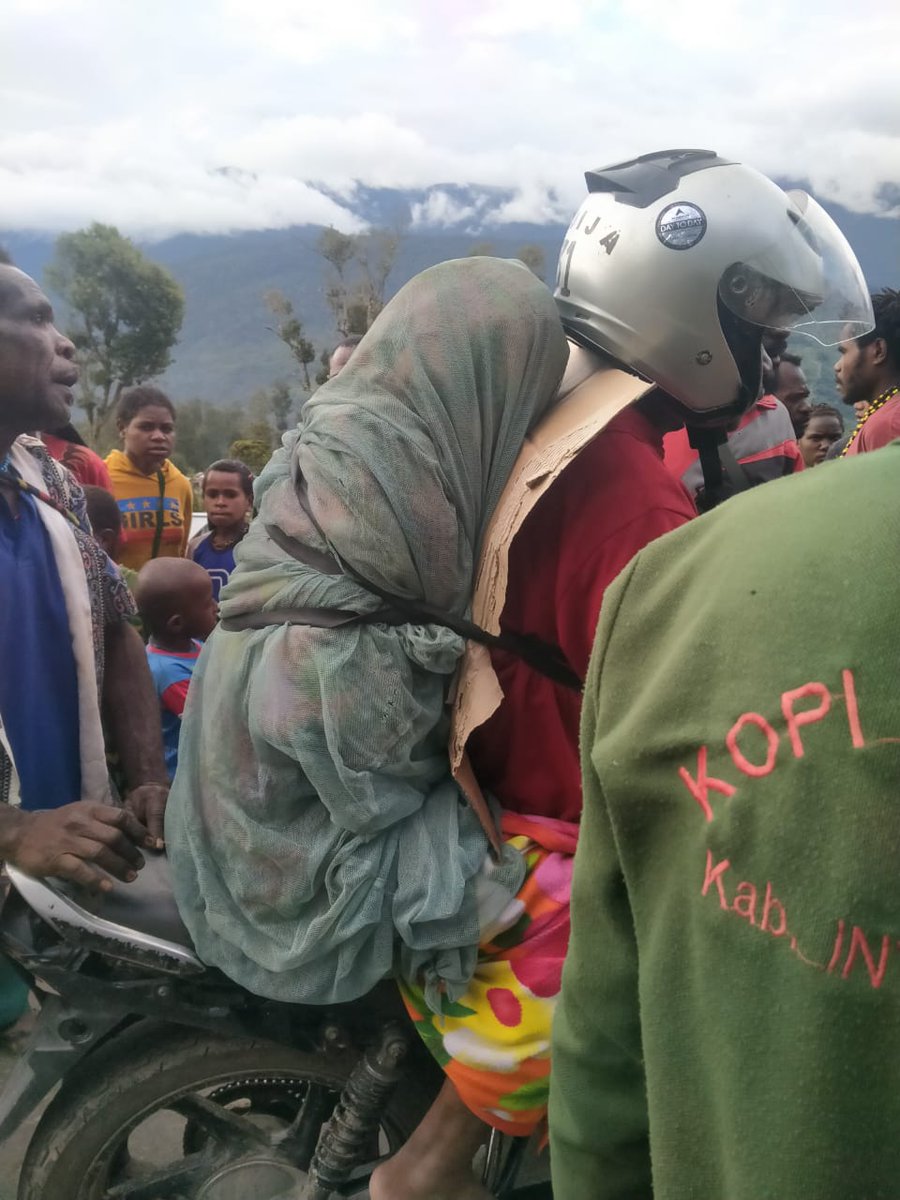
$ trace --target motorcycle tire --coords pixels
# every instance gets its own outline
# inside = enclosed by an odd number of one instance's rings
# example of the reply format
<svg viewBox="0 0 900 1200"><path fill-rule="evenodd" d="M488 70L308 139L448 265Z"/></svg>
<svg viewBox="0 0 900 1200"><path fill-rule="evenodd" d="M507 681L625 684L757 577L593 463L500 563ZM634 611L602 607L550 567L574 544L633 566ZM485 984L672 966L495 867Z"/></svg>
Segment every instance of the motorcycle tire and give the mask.
<svg viewBox="0 0 900 1200"><path fill-rule="evenodd" d="M25 1154L16 1200L104 1200L117 1181L110 1182L106 1164L127 1142L131 1133L177 1098L258 1078L260 1088L270 1080L320 1084L339 1093L353 1067L356 1056L334 1057L255 1039L224 1037L154 1022L142 1022L112 1038L87 1058L63 1085L41 1119ZM434 1092L426 1086L419 1087L413 1073L399 1085L384 1113L379 1130L383 1152L395 1152L409 1136L427 1110ZM186 1153L189 1139L187 1130L184 1135Z"/></svg>

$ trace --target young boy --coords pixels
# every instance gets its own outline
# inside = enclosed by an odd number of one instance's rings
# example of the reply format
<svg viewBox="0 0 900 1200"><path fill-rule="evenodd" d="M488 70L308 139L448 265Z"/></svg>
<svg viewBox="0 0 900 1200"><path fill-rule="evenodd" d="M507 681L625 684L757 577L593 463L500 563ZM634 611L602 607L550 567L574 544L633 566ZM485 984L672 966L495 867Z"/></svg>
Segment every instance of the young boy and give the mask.
<svg viewBox="0 0 900 1200"><path fill-rule="evenodd" d="M187 559L160 558L149 561L139 572L136 595L139 612L150 637L147 647L148 661L160 700L166 765L171 780L175 775L182 715L192 674L201 649L200 642L210 635L217 622L218 612L210 577L200 565Z"/></svg>
<svg viewBox="0 0 900 1200"><path fill-rule="evenodd" d="M120 564L120 559L123 541L121 512L115 499L111 492L99 486L85 485L83 488L88 516L94 538L111 560L117 564L123 579L131 592L135 592L137 581L137 572Z"/></svg>
<svg viewBox="0 0 900 1200"><path fill-rule="evenodd" d="M214 597L218 600L221 588L226 584L235 565L234 548L248 530L248 516L253 504L253 476L248 467L238 460L218 460L208 467L202 478L201 491L208 521L207 525L188 545L187 556L204 567L212 578Z"/></svg>

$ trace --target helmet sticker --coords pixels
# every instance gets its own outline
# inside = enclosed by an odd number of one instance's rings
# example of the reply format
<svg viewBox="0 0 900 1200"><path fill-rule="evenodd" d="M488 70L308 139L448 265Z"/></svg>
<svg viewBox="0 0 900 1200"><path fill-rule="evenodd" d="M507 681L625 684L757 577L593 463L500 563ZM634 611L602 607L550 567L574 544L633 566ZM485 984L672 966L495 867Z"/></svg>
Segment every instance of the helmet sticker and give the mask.
<svg viewBox="0 0 900 1200"><path fill-rule="evenodd" d="M656 226L657 237L665 247L677 250L690 249L699 243L707 229L707 220L703 211L697 206L691 203L674 203L664 208L657 219Z"/></svg>

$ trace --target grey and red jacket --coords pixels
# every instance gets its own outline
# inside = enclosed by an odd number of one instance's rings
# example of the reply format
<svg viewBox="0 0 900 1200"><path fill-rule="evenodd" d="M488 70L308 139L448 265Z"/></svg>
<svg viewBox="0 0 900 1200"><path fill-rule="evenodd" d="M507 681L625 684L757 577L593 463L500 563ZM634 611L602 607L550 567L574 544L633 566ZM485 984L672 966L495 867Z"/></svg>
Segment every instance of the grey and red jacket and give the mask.
<svg viewBox="0 0 900 1200"><path fill-rule="evenodd" d="M742 418L738 428L728 436L728 446L747 476L748 486L770 481L803 469L803 463L790 418L785 406L773 395L765 395ZM696 451L690 446L686 429L682 428L667 435L664 440L665 463L694 497L703 483L702 471Z"/></svg>

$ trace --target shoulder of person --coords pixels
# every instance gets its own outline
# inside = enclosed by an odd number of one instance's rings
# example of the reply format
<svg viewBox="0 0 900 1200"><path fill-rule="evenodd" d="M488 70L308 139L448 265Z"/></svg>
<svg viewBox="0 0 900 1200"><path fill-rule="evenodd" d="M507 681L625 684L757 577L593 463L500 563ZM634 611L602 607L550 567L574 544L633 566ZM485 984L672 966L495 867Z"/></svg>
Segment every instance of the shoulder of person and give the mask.
<svg viewBox="0 0 900 1200"><path fill-rule="evenodd" d="M188 543L186 554L187 558L193 558L195 553L211 535L211 530L208 524L191 537Z"/></svg>
<svg viewBox="0 0 900 1200"><path fill-rule="evenodd" d="M16 442L35 459L41 473L45 489L54 501L76 515L86 530L86 505L82 489L69 468L54 458L41 440L27 435L22 435Z"/></svg>
<svg viewBox="0 0 900 1200"><path fill-rule="evenodd" d="M184 482L190 488L190 481L185 473L180 470L172 460L167 459L164 468L164 472L170 481Z"/></svg>

